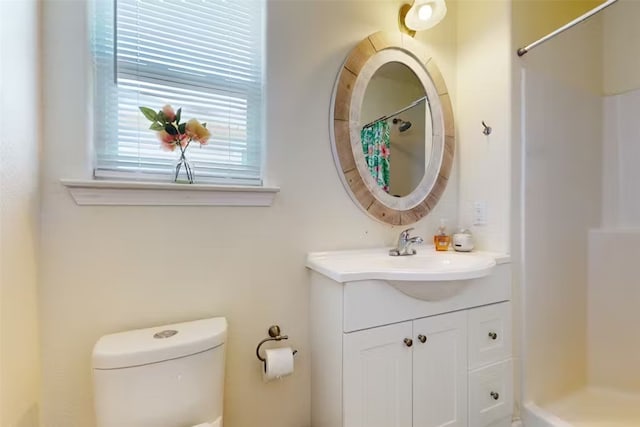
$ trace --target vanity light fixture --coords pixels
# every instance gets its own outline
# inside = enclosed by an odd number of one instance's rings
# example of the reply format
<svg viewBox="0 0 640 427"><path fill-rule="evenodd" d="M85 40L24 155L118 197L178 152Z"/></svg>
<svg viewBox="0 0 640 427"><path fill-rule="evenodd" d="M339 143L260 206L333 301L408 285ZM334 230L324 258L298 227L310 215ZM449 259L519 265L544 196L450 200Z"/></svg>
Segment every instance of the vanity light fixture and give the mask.
<svg viewBox="0 0 640 427"><path fill-rule="evenodd" d="M447 11L445 0L414 0L413 4L404 4L401 8L399 17L401 29L411 36L414 36L416 31L426 30L435 26L443 19Z"/></svg>

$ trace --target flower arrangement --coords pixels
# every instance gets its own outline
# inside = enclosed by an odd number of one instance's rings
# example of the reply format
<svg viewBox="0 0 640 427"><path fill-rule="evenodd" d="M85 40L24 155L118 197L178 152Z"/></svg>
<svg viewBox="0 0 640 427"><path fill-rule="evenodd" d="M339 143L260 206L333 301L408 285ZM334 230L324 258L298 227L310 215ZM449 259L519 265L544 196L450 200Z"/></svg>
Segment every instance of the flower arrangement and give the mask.
<svg viewBox="0 0 640 427"><path fill-rule="evenodd" d="M206 144L210 137L210 133L206 126L206 122L201 124L197 119L191 119L185 123L180 123L182 110L180 107L176 112L170 105L166 104L161 110L157 111L147 107L139 107L140 110L147 119L152 122L149 129L156 131L163 148L168 151L175 151L176 147L180 149L180 157L176 165L174 181L177 181L181 168L184 166L188 182L193 184L194 178L192 167L187 160L185 155L188 147L194 141L198 142L201 146Z"/></svg>

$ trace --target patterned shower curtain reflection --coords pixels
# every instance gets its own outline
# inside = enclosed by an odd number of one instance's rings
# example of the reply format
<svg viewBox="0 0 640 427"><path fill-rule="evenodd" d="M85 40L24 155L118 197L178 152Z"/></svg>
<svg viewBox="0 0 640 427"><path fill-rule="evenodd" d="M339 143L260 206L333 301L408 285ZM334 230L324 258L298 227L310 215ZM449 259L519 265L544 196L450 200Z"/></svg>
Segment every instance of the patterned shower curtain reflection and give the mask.
<svg viewBox="0 0 640 427"><path fill-rule="evenodd" d="M385 192L389 192L390 149L390 128L387 120L381 120L368 127L363 128L361 132L361 138L363 151L367 165L372 176L377 183Z"/></svg>

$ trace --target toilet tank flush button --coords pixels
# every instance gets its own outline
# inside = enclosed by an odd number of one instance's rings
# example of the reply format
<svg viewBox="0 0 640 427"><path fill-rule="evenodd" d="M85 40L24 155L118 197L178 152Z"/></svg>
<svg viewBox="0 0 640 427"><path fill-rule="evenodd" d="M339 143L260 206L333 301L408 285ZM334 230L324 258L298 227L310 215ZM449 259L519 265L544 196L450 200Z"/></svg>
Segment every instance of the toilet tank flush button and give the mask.
<svg viewBox="0 0 640 427"><path fill-rule="evenodd" d="M163 339L172 337L178 333L178 331L176 330L164 330L159 332L155 333L153 337L156 339Z"/></svg>

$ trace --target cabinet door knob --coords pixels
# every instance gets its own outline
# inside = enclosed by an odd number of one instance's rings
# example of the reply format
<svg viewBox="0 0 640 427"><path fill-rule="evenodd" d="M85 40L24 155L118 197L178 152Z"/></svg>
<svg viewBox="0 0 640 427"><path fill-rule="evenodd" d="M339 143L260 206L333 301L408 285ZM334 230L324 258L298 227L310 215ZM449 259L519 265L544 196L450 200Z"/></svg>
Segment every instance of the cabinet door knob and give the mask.
<svg viewBox="0 0 640 427"><path fill-rule="evenodd" d="M496 332L491 331L488 335L492 340L496 340L498 336Z"/></svg>
<svg viewBox="0 0 640 427"><path fill-rule="evenodd" d="M494 400L498 400L500 396L499 393L492 391L491 391L490 395Z"/></svg>
<svg viewBox="0 0 640 427"><path fill-rule="evenodd" d="M425 343L427 341L427 337L424 335L420 334L419 336L418 334L418 339L421 343Z"/></svg>
<svg viewBox="0 0 640 427"><path fill-rule="evenodd" d="M413 340L409 338L405 338L404 340L404 344L408 347L411 347L413 344Z"/></svg>

